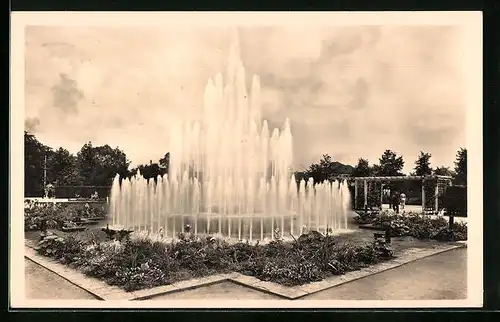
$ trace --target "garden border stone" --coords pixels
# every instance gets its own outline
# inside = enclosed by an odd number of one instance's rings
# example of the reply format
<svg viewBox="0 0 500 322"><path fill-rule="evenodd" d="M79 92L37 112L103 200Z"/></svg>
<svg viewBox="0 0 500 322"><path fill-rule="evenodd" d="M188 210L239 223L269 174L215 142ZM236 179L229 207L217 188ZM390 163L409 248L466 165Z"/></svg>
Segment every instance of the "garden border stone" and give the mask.
<svg viewBox="0 0 500 322"><path fill-rule="evenodd" d="M179 292L227 281L235 283L249 288L278 296L285 299L293 300L365 277L398 267L417 260L455 249L468 247L466 241L444 244L434 248L408 248L393 259L386 261L355 271L348 272L342 275L333 276L320 281L292 287L284 286L273 282L263 281L251 276L247 276L239 273L218 274L205 277L181 281L168 285L130 292L126 292L118 287L109 285L103 281L85 275L63 264L41 255L35 251L33 242L25 240L25 257L58 275L75 285L85 290L101 300L146 300L156 296Z"/></svg>

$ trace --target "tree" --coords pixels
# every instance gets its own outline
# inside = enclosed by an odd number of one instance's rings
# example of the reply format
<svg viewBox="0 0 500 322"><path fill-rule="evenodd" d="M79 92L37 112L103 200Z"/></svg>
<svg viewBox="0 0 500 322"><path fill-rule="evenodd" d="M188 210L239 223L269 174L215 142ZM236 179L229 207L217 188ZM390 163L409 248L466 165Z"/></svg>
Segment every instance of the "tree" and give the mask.
<svg viewBox="0 0 500 322"><path fill-rule="evenodd" d="M405 163L402 156L397 157L396 153L390 150L383 151L384 152L379 160L379 165L376 170L378 176L400 176L405 174L401 172L403 168Z"/></svg>
<svg viewBox="0 0 500 322"><path fill-rule="evenodd" d="M157 176L162 176L167 173L167 169L163 167L160 167L158 163L152 163L152 161L147 165L139 165L137 168L145 179L153 179L156 181Z"/></svg>
<svg viewBox="0 0 500 322"><path fill-rule="evenodd" d="M455 167L455 177L454 179L456 184L461 185L467 185L467 150L463 148L459 148L461 149L457 152L455 163L454 161Z"/></svg>
<svg viewBox="0 0 500 322"><path fill-rule="evenodd" d="M415 172L414 175L419 176L424 176L431 175L432 173L432 169L430 165L430 162L431 154L420 151L420 154L415 162L415 169L414 167Z"/></svg>
<svg viewBox="0 0 500 322"><path fill-rule="evenodd" d="M47 162L48 164L49 173L48 177L50 182L54 182L57 186L78 185L78 175L76 167L76 157L67 150L61 147L53 153Z"/></svg>
<svg viewBox="0 0 500 322"><path fill-rule="evenodd" d="M97 162L94 149L91 142L87 142L89 143L85 143L77 154L76 159L77 157L76 165L77 167L77 171L80 183L84 185L93 185L94 181L94 174L97 166Z"/></svg>
<svg viewBox="0 0 500 322"><path fill-rule="evenodd" d="M79 176L83 185L104 186L110 186L114 177L118 174L123 177L127 175L130 162L126 159L126 154L118 148L113 149L108 145L93 147L91 142L87 142L78 153L76 162Z"/></svg>
<svg viewBox="0 0 500 322"><path fill-rule="evenodd" d="M294 172L296 182L298 183L303 179L307 181L308 178L307 171L298 171Z"/></svg>
<svg viewBox="0 0 500 322"><path fill-rule="evenodd" d="M336 161L332 161L332 157L325 153L319 163L313 163L305 173L306 177L312 177L314 180L314 182L322 182L326 180L330 180L336 176L345 175L350 175L353 170L353 166L348 166Z"/></svg>
<svg viewBox="0 0 500 322"><path fill-rule="evenodd" d="M169 157L170 155L168 151L164 156L164 157L159 160L159 163L160 167L165 168L167 173L168 173L169 165Z"/></svg>
<svg viewBox="0 0 500 322"><path fill-rule="evenodd" d="M96 169L94 175L94 185L103 186L107 186L111 185L114 177L118 174L122 176L126 174L130 163L127 159L126 155L123 151L118 148L113 149L109 145L105 144L107 145L95 147L94 150L96 161Z"/></svg>
<svg viewBox="0 0 500 322"><path fill-rule="evenodd" d="M369 165L369 164L368 160L359 157L357 165L354 168L352 173L351 174L352 177L365 177L372 176L373 174L373 170Z"/></svg>
<svg viewBox="0 0 500 322"><path fill-rule="evenodd" d="M25 196L39 197L44 195L43 181L45 157L50 158L52 151L49 147L39 142L35 136L25 131L24 135L24 190Z"/></svg>
<svg viewBox="0 0 500 322"><path fill-rule="evenodd" d="M434 170L434 174L436 175L445 176L452 176L454 175L453 171L450 170L449 167L441 166L439 167L438 167Z"/></svg>

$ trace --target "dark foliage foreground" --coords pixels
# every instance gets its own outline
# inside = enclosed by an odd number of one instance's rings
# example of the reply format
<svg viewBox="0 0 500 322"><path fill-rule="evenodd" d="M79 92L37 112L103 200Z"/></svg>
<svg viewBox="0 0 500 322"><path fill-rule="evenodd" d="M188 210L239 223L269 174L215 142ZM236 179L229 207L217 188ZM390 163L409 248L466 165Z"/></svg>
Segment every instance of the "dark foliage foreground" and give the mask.
<svg viewBox="0 0 500 322"><path fill-rule="evenodd" d="M100 241L96 238L86 241L71 236L63 238L50 233L44 235L37 248L39 253L56 259L91 276L105 280L108 284L117 286L130 291L173 283L180 280L233 271L289 286L298 285L321 280L327 276L343 274L393 257L393 252L386 244L377 241L363 245L354 245L347 243L339 243L335 236L325 236L317 232L309 232L290 242L285 242L279 239L263 245L240 242L235 244L230 244L223 240L212 237L198 237L182 234L180 240L173 242L156 241L150 238L127 235L119 240Z"/></svg>
<svg viewBox="0 0 500 322"><path fill-rule="evenodd" d="M467 224L462 222L455 222L451 229L447 220L442 217L433 218L426 215L411 213L395 214L385 211L380 213L376 212L370 212L362 213L355 218L358 223L363 224L369 223L384 230L389 230L392 237L409 236L421 239L433 239L443 241L458 241L467 240Z"/></svg>

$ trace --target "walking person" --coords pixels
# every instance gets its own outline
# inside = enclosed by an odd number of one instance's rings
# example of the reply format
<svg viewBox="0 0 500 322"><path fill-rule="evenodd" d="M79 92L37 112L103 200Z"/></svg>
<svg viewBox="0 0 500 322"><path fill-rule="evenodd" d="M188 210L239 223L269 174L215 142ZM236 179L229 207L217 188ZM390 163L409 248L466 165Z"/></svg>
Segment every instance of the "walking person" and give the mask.
<svg viewBox="0 0 500 322"><path fill-rule="evenodd" d="M405 211L406 197L406 196L404 192L403 191L400 195L400 202L401 210L404 214Z"/></svg>

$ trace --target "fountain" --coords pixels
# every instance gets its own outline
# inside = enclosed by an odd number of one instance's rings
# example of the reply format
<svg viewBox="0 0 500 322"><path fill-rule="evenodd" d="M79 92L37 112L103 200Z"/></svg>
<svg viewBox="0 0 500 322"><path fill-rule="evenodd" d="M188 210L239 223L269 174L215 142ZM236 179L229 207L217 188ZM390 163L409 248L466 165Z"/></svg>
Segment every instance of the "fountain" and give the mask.
<svg viewBox="0 0 500 322"><path fill-rule="evenodd" d="M114 226L137 231L157 232L161 229L165 236L175 237L187 227L196 234L216 234L240 240L263 240L274 239L278 233L282 236L302 234L304 229L327 232L347 229L347 213L350 201L349 191L345 181L314 183L313 179L297 181L292 171L292 137L289 120L285 120L283 128L270 130L267 120L262 121L260 106L260 81L258 76L253 76L250 93L247 92L244 68L240 59L238 38L234 37L230 50L226 79L220 73L207 82L204 98L204 108L201 120L175 125L171 130L169 150L170 154L169 174L148 182L139 174L129 179L120 180L118 175L114 178L110 201L110 211Z"/></svg>

